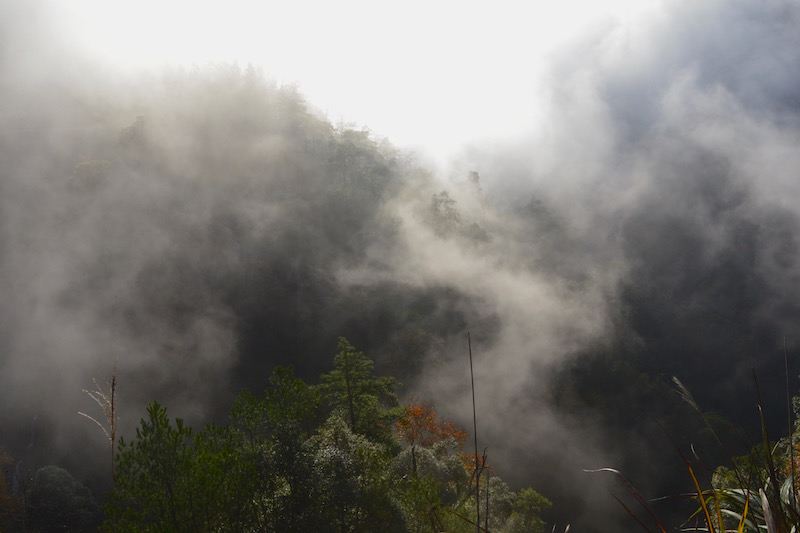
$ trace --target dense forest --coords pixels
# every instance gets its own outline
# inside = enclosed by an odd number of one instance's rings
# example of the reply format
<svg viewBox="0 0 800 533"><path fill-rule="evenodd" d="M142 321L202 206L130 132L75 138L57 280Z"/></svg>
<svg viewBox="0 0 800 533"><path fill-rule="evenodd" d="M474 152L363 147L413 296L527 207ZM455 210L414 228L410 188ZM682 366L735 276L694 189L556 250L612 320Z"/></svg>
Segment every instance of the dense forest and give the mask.
<svg viewBox="0 0 800 533"><path fill-rule="evenodd" d="M764 13L743 0L721 10L673 11L670 23L686 37L679 46L658 31L634 62L591 41L579 44L552 71L557 82L543 112L548 134L507 145L476 145L444 172L364 127L325 116L292 85L278 83L252 66L214 64L132 77L110 76L73 65L38 71L0 49L0 217L0 525L1 531L116 530L369 531L471 531L478 516L472 493L480 479L483 529L499 531L620 531L688 526L736 528L746 500L749 532L774 517L777 532L791 529L795 415L786 402L798 394L800 222L796 174L800 136L798 10L786 1ZM761 44L753 48L694 21L711 19L718 25L740 29ZM470 351L473 356L477 452L474 441Z"/></svg>
<svg viewBox="0 0 800 533"><path fill-rule="evenodd" d="M308 385L287 367L276 367L262 396L244 390L235 400L226 425L209 425L196 433L180 419L170 420L166 408L153 401L131 440L116 439L116 375L106 388L90 391L106 415L104 430L112 445L112 491L106 507L105 531L160 531L473 531L482 513L481 528L502 531L545 531L539 513L551 503L530 487L515 493L495 474L485 455L471 455L465 451L466 433L438 416L430 404L399 405L393 378L373 376L373 362L340 337L332 371L321 375L319 385ZM44 466L29 479L17 475L17 495L3 494L3 531L88 531L99 527L103 515L87 488L58 466Z"/></svg>

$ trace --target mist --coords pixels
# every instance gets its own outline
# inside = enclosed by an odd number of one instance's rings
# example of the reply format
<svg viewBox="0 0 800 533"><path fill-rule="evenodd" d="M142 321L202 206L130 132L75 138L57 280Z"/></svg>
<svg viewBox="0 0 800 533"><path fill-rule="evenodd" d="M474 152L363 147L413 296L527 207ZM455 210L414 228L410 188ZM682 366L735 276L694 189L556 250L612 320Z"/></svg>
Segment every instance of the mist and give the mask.
<svg viewBox="0 0 800 533"><path fill-rule="evenodd" d="M664 383L677 374L705 407L733 418L753 416L752 368L757 369L768 406L781 406L783 338L793 359L798 354L798 262L800 130L800 9L795 1L666 2L633 25L608 21L550 55L546 76L534 93L542 118L523 135L465 146L440 174L424 155L396 148L378 133L329 119L293 85L278 83L259 67L223 63L132 72L106 69L72 50L45 7L4 5L0 19L0 289L0 445L31 467L45 460L63 465L100 488L107 464L103 434L76 412L95 408L83 391L117 371L122 435L130 435L149 402L156 399L189 423L224 422L233 398L244 387L260 392L275 365L292 365L309 382L328 369L340 334L375 360L378 372L399 376L403 398L431 400L442 414L470 428L471 412L467 334L475 357L478 435L501 475L517 485L529 484L557 502L552 519L592 531L602 516L605 530L631 527L610 496L614 482L582 471L611 465L625 469L648 497L663 496L686 476L660 473L659 467L680 464L651 420L680 410ZM603 379L631 386L603 390Z"/></svg>
<svg viewBox="0 0 800 533"><path fill-rule="evenodd" d="M755 367L764 394L775 409L773 435L787 432L779 417L783 376L782 341L787 340L791 362L797 355L797 182L793 175L798 167L797 3L710 2L699 5L672 1L638 27L608 27L564 50L553 58L546 124L513 145L475 146L463 154L462 165L481 161L486 189L511 205L528 190L562 218L577 238L577 248L588 255L578 264L598 264L613 281L605 312L614 325L615 356L602 359L606 366L626 361L658 380L676 374L687 384L705 408L722 412L737 422L754 418L756 401L751 371ZM633 412L621 405L607 406L596 436L590 440L606 453L611 447L625 455L615 461L642 472L676 454L669 446L660 453L656 442L664 438L663 432L643 430L651 423L644 419L632 435L618 421L620 415L651 417L658 408ZM609 370L580 358L568 364L577 383L556 389L586 400L591 395L574 388L593 386ZM528 450L542 445L532 431L514 439L529 439ZM797 363L790 363L792 393L797 389ZM654 496L666 490L645 483L645 493ZM591 367L598 375L586 377L579 365ZM607 392L633 400L620 390ZM583 426L570 435L587 431ZM583 461L596 460L588 453Z"/></svg>

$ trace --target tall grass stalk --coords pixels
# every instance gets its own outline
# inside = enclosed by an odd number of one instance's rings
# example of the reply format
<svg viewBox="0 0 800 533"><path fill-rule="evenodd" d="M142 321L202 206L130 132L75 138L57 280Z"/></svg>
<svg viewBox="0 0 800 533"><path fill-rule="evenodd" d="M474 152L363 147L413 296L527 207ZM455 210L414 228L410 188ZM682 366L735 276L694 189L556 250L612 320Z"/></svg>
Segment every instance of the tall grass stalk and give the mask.
<svg viewBox="0 0 800 533"><path fill-rule="evenodd" d="M789 423L789 468L782 470L777 464L786 459L777 454L781 444L772 446L769 438L761 393L755 371L753 373L761 430L761 451L753 446L742 462L733 460L735 454L730 454L733 467L729 470L721 469L716 472L720 480L731 485L719 487L719 481L715 481L709 489L703 489L694 467L673 440L675 446L693 483L694 492L688 495L697 500L698 507L688 520L699 519L701 523L681 530L686 531L703 531L713 533L737 532L800 533L800 513L798 509L794 445L795 445L788 374L788 357L784 340L784 349L788 419ZM666 529L652 510L648 502L620 472L611 468L602 468L586 472L611 472L622 482L641 508L648 514L660 532L665 533ZM689 391L677 378L673 378L677 393L699 414L718 443L729 452ZM651 528L627 505L618 497L614 496L635 522L645 531L652 532ZM725 529L724 516L735 519L735 529ZM788 469L784 479L778 477ZM700 462L695 452L695 458Z"/></svg>
<svg viewBox="0 0 800 533"><path fill-rule="evenodd" d="M589 473L606 472L614 474L617 478L635 498L637 502L653 520L661 533L665 533L667 531L644 497L640 494L629 480L618 470L611 468L602 468L598 469L589 469L584 471ZM645 531L651 532L652 530L642 521L636 516L632 509L623 502L618 497L614 496L626 511Z"/></svg>
<svg viewBox="0 0 800 533"><path fill-rule="evenodd" d="M476 531L480 532L480 476L478 450L477 432L476 409L474 380L473 363L470 333L468 330L468 345L470 366L473 413L473 427L474 443L475 465L474 475L476 484Z"/></svg>

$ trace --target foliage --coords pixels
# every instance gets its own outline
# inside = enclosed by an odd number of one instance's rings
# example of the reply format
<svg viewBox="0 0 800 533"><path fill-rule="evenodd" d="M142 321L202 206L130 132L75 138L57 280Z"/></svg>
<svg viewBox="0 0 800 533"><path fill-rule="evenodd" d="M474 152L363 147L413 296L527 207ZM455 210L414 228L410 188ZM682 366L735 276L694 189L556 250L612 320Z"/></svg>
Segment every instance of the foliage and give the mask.
<svg viewBox="0 0 800 533"><path fill-rule="evenodd" d="M373 377L373 362L355 349L345 337L339 337L338 352L334 357L334 370L321 376L323 383L321 388L333 410L340 412L352 431L383 442L389 442L392 435L392 425L401 413L395 388L396 384L393 377Z"/></svg>
<svg viewBox="0 0 800 533"><path fill-rule="evenodd" d="M147 419L142 419L134 440L130 442L120 439L115 462L117 477L109 513L119 529L151 531L205 531L213 529L217 482L222 476L222 467L209 439L195 438L191 428L185 426L182 419L176 419L174 426L167 416L166 409L154 401L147 409Z"/></svg>
<svg viewBox="0 0 800 533"><path fill-rule="evenodd" d="M420 403L399 407L392 378L374 378L372 361L341 337L333 371L323 375L321 386L308 385L288 368L275 368L263 397L244 390L234 403L227 426L208 426L196 434L179 419L171 422L164 407L153 402L131 442L120 439L116 460L117 481L109 507L106 528L127 531L253 531L364 533L375 531L424 533L444 531L471 533L475 528L474 482L461 455L467 434L438 415L430 404ZM547 500L530 488L515 493L496 475L489 482L490 509L481 508L491 531L539 531L543 523L538 514L547 507Z"/></svg>
<svg viewBox="0 0 800 533"><path fill-rule="evenodd" d="M351 205L359 204L366 205L379 198L391 176L392 162L379 148L377 144L371 139L369 130L355 130L343 125L337 131L333 141L328 159L328 169L332 177L333 191Z"/></svg>
<svg viewBox="0 0 800 533"><path fill-rule="evenodd" d="M476 222L470 222L467 217L463 216L457 205L457 201L452 197L448 191L444 190L432 195L427 218L432 229L440 237L445 238L458 237L473 243L487 242L491 240L489 233ZM477 172L471 171L462 187L466 192L474 197L483 198L480 183L480 178Z"/></svg>
<svg viewBox="0 0 800 533"><path fill-rule="evenodd" d="M0 476L0 530L7 533L20 532L95 531L102 521L101 509L88 488L77 480L65 469L52 465L41 467L33 473L20 468L18 462L13 474L13 487L10 493L5 483L5 476ZM6 467L11 464L10 457L0 451L0 466Z"/></svg>
<svg viewBox="0 0 800 533"><path fill-rule="evenodd" d="M267 468L266 476L273 488L272 500L270 513L276 528L285 531L303 531L311 527L317 518L314 489L318 483L314 468L313 454L306 443L319 424L319 409L321 398L319 391L295 377L291 369L277 368L270 379L271 387L265 392L265 418L270 424L270 436L264 448L268 451L265 464Z"/></svg>
<svg viewBox="0 0 800 533"><path fill-rule="evenodd" d="M31 527L36 531L46 532L65 531L88 531L97 527L101 515L99 506L95 501L88 488L76 480L65 470L56 466L46 466L36 470L28 498L30 521Z"/></svg>
<svg viewBox="0 0 800 533"><path fill-rule="evenodd" d="M398 437L406 447L393 460L392 468L401 478L398 494L410 531L474 531L475 501L475 455L462 452L467 434L451 422L441 419L429 403L405 405L403 415L397 422ZM545 524L539 514L551 505L549 501L531 488L526 488L515 494L499 476L490 476L491 468L484 455L478 458L486 480L481 487L481 527L491 531L544 531Z"/></svg>
<svg viewBox="0 0 800 533"><path fill-rule="evenodd" d="M425 403L405 405L402 416L398 419L396 426L399 438L404 442L412 446L419 444L425 446L430 446L437 442L451 438L455 439L462 446L467 437L465 432L450 422L439 419L431 404Z"/></svg>
<svg viewBox="0 0 800 533"><path fill-rule="evenodd" d="M796 473L792 459L796 432L776 444L769 439L760 392L754 371L753 376L758 397L758 410L760 414L762 441L753 447L747 455L733 458L731 468L718 468L713 476L711 488L701 493L699 485L693 476L698 496L708 529L724 531L728 527L735 527L737 531L796 532L800 524L800 511L796 503L797 492L794 481ZM787 374L787 402L788 398L788 378ZM694 402L689 394L688 401Z"/></svg>
<svg viewBox="0 0 800 533"><path fill-rule="evenodd" d="M531 488L524 488L516 496L511 499L512 513L509 519L509 528L505 531L514 532L528 532L532 533L545 531L546 525L540 517L540 513L550 507L553 504L546 498Z"/></svg>
<svg viewBox="0 0 800 533"><path fill-rule="evenodd" d="M384 445L352 432L346 422L335 414L322 425L317 433L309 440L308 445L312 451L316 476L319 481L316 491L324 523L335 524L338 531L371 531L375 524L391 525L398 513L388 495L390 484L387 467L391 457Z"/></svg>
<svg viewBox="0 0 800 533"><path fill-rule="evenodd" d="M702 466L699 460L692 462L678 449L679 454L694 487L690 497L696 501L698 506L687 522L693 530L723 533L729 531L756 533L796 533L800 527L800 507L797 502L797 491L795 479L797 471L795 461L798 431L776 443L769 439L759 387L753 373L758 398L758 409L760 416L762 442L753 445L747 454L731 458L731 467L718 467L711 477L709 488L704 488L697 473ZM647 502L621 473L612 469L600 469L615 473L662 533L667 531ZM677 378L673 378L682 399L699 413L720 444L724 446L706 417L689 391ZM651 530L619 497L618 500L633 519L645 530Z"/></svg>
<svg viewBox="0 0 800 533"><path fill-rule="evenodd" d="M320 407L322 399L319 389L307 385L302 379L295 377L292 368L277 367L270 379L270 385L265 394L266 419L270 421L275 432L287 432L301 436L307 436L320 423Z"/></svg>
<svg viewBox="0 0 800 533"><path fill-rule="evenodd" d="M433 195L431 201L431 208L430 214L433 227L438 234L445 237L453 235L462 227L462 217L456 205L457 203L446 190Z"/></svg>

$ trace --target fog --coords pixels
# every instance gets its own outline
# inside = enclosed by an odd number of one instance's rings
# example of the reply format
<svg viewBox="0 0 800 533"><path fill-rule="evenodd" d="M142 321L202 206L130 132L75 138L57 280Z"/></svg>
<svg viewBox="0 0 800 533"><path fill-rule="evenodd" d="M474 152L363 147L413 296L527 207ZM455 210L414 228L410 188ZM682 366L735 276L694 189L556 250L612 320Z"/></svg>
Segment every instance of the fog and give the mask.
<svg viewBox="0 0 800 533"><path fill-rule="evenodd" d="M613 465L626 468L648 497L661 496L685 475L649 419L638 420L614 403L657 401L621 389L604 391L602 380L635 367L627 384L637 391L646 372L657 386L677 374L708 409L747 419L755 403L749 369L756 367L769 406L780 406L784 337L794 357L798 351L798 164L800 160L800 6L794 1L665 2L634 25L609 20L552 52L536 92L539 122L512 135L464 145L443 170L418 153L393 147L391 138L333 121L291 84L278 82L264 68L224 63L130 71L110 69L71 48L44 5L3 4L0 16L0 284L0 445L31 467L42 461L62 464L99 488L107 465L103 435L77 411L93 412L84 390L117 370L122 435L131 435L148 402L157 400L192 424L224 420L233 398L244 386L260 392L275 365L290 364L309 382L329 369L339 334L375 359L378 371L399 376L402 397L430 400L445 415L469 428L471 417L467 332L475 359L478 435L501 475L517 485L528 484L556 500L555 519L591 530L602 516L605 530L630 527L610 494L614 481L582 470ZM655 403L640 406L657 415L670 410ZM591 399L583 389L599 368ZM785 432L779 415L770 424ZM388 94L387 107L403 95Z"/></svg>

